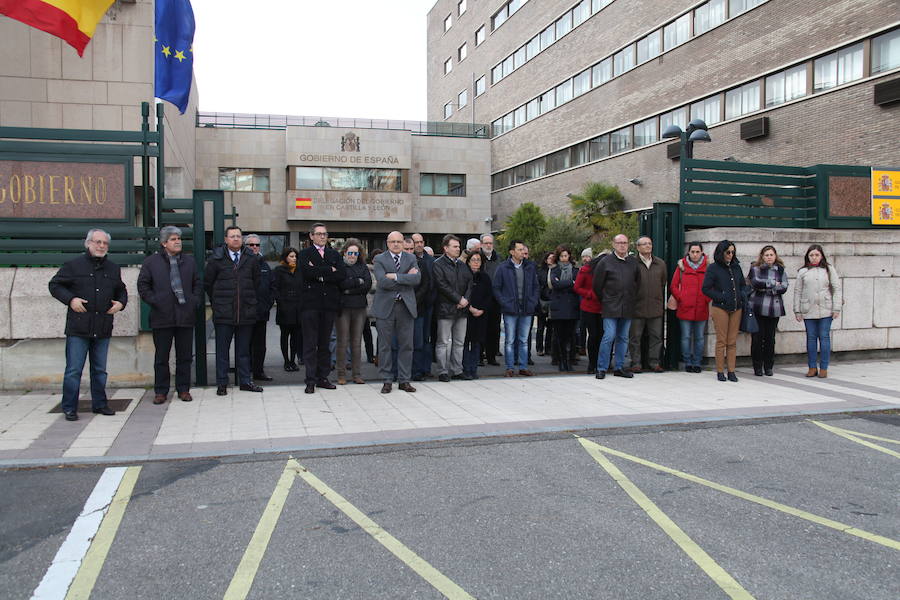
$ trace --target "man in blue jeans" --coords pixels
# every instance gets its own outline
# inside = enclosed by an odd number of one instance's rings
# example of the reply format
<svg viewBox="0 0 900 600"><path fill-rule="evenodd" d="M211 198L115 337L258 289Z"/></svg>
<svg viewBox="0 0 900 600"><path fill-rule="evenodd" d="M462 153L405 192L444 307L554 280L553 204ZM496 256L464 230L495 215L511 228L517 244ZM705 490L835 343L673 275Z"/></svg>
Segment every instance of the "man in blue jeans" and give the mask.
<svg viewBox="0 0 900 600"><path fill-rule="evenodd" d="M121 278L119 266L107 259L111 237L102 229L90 229L85 240L86 253L65 263L50 281L48 286L51 295L68 307L65 331L66 337L65 355L66 359L61 407L67 421L74 421L78 419L77 411L81 377L86 357L90 359L90 384L93 414L114 415L115 411L108 406L105 387L107 380L106 363L115 314L123 309L127 303L127 291Z"/></svg>
<svg viewBox="0 0 900 600"><path fill-rule="evenodd" d="M636 258L628 255L628 237L620 233L613 240L613 251L598 262L594 272L593 285L595 294L601 301L603 308L603 335L600 345L595 375L595 379L604 379L610 363L610 354L615 342L615 361L614 376L632 378L634 373L625 370L624 363L628 346L630 326L640 280L639 264Z"/></svg>
<svg viewBox="0 0 900 600"><path fill-rule="evenodd" d="M531 326L533 315L539 301L539 291L536 268L533 262L524 260L526 251L524 243L519 240L512 240L509 246L509 258L498 266L492 281L494 296L500 308L504 325L505 346L504 355L506 366L505 377L512 377L516 375L529 376L534 374L527 368L528 352L528 336Z"/></svg>

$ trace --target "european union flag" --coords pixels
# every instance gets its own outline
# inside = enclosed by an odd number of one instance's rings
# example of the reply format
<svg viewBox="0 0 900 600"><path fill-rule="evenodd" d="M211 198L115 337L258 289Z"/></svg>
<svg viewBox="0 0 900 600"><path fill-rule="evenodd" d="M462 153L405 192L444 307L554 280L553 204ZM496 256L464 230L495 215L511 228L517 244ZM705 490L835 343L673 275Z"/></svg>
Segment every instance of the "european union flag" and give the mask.
<svg viewBox="0 0 900 600"><path fill-rule="evenodd" d="M193 51L192 46L195 29L194 14L189 0L156 0L155 17L155 96L170 102L178 107L182 115L186 110L190 93L193 70Z"/></svg>

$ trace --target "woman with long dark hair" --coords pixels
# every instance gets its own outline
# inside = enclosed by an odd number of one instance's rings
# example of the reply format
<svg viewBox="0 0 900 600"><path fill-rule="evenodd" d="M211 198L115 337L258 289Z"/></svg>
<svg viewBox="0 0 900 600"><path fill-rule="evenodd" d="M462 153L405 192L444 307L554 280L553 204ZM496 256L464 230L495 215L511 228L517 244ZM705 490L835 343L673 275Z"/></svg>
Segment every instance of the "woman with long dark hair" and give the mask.
<svg viewBox="0 0 900 600"><path fill-rule="evenodd" d="M716 332L715 352L717 376L719 381L738 381L735 371L736 365L736 344L745 298L746 282L736 255L735 245L726 239L717 244L714 254L714 261L707 269L701 291L712 300L711 314ZM727 362L727 378L725 372Z"/></svg>
<svg viewBox="0 0 900 600"><path fill-rule="evenodd" d="M371 276L365 261L365 252L360 241L355 238L348 238L342 246L341 253L345 264L346 278L338 284L341 294L341 310L336 322L336 366L339 386L347 383L346 362L346 352L349 344L351 354L351 374L353 382L359 384L365 383L361 376L361 345L364 328L367 324L367 296L372 284Z"/></svg>
<svg viewBox="0 0 900 600"><path fill-rule="evenodd" d="M686 373L699 373L703 370L700 364L703 358L705 343L705 332L709 314L710 299L701 291L708 265L708 260L699 242L690 242L686 256L678 261L670 285L670 292L677 302L676 315L679 321L681 332L681 351Z"/></svg>
<svg viewBox="0 0 900 600"><path fill-rule="evenodd" d="M284 249L281 255L279 265L274 268L275 280L276 322L281 329L280 343L285 372L299 371L297 360L302 364L302 333L300 317L302 306L302 297L303 277L297 266L298 251L294 248L290 247Z"/></svg>
<svg viewBox="0 0 900 600"><path fill-rule="evenodd" d="M756 261L752 263L748 276L752 291L750 298L759 327L758 331L752 334L751 353L755 376L773 376L775 348L775 335L780 317L785 315L782 295L787 291L788 282L783 263L773 245L767 245L762 248Z"/></svg>
<svg viewBox="0 0 900 600"><path fill-rule="evenodd" d="M556 264L550 272L550 288L551 286L549 313L554 332L554 353L558 359L559 370L565 372L573 370L570 365L575 337L575 326L579 316L580 297L575 293L574 284L576 273L576 268L571 259L571 249L565 245L560 245L555 250Z"/></svg>
<svg viewBox="0 0 900 600"><path fill-rule="evenodd" d="M835 268L828 263L822 245L814 244L807 249L804 259L804 265L798 272L795 286L793 308L796 320L804 323L806 331L808 363L808 370L806 377L827 377L831 349L830 332L833 320L838 318L843 302L841 278Z"/></svg>
<svg viewBox="0 0 900 600"><path fill-rule="evenodd" d="M462 359L463 379L469 380L478 378L477 371L482 346L485 342L487 327L486 309L490 306L493 297L492 284L489 276L483 268L484 256L479 250L467 255L465 262L473 273L473 284L468 306L467 325Z"/></svg>
<svg viewBox="0 0 900 600"><path fill-rule="evenodd" d="M548 324L550 295L549 276L550 270L556 265L556 256L551 250L541 256L537 267L537 271L540 299L537 311L537 337L535 343L536 350L539 356L543 356L548 352L553 352L552 333L552 327ZM556 364L557 358L554 354L552 364Z"/></svg>

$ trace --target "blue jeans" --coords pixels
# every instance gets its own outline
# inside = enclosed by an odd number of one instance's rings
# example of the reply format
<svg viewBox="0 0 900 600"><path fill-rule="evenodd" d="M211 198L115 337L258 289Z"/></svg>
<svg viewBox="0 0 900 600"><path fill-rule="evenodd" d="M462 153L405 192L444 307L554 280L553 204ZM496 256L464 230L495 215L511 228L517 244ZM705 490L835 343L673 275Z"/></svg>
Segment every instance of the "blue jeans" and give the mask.
<svg viewBox="0 0 900 600"><path fill-rule="evenodd" d="M603 336L600 345L597 367L597 371L605 371L609 369L611 351L615 342L615 370L622 370L624 367L625 357L628 347L631 319L619 318L603 318Z"/></svg>
<svg viewBox="0 0 900 600"><path fill-rule="evenodd" d="M832 323L832 316L818 319L804 319L804 323L806 331L808 363L808 367L812 369L816 367L817 350L819 355L819 362L818 369L828 370L831 348L830 331Z"/></svg>
<svg viewBox="0 0 900 600"><path fill-rule="evenodd" d="M91 338L75 336L67 336L65 349L66 365L64 373L61 405L63 412L77 412L77 407L80 390L80 381L86 358L90 357L90 386L93 409L99 409L107 406L107 397L105 389L107 381L107 374L106 367L110 338Z"/></svg>
<svg viewBox="0 0 900 600"><path fill-rule="evenodd" d="M528 349L528 335L531 328L532 316L509 314L503 314L505 344L504 345L504 355L506 370L522 370L527 369Z"/></svg>
<svg viewBox="0 0 900 600"><path fill-rule="evenodd" d="M432 348L429 340L431 319L433 309L430 307L423 311L423 315L417 317L414 321L414 342L413 365L412 371L413 377L420 377L431 373L432 353Z"/></svg>
<svg viewBox="0 0 900 600"><path fill-rule="evenodd" d="M463 374L474 376L476 375L481 352L481 344L476 342L471 342L464 345L462 364Z"/></svg>
<svg viewBox="0 0 900 600"><path fill-rule="evenodd" d="M681 334L681 350L683 361L686 366L699 366L703 356L705 345L705 335L706 321L700 321L680 320Z"/></svg>

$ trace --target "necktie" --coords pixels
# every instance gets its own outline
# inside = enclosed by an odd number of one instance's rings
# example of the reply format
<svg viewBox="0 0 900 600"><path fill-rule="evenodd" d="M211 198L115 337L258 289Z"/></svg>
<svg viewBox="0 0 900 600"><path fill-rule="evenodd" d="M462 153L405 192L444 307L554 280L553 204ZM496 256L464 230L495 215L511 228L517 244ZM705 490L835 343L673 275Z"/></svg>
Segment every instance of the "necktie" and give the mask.
<svg viewBox="0 0 900 600"><path fill-rule="evenodd" d="M320 256L324 258L324 247L320 247L322 248L317 248L320 255Z"/></svg>
<svg viewBox="0 0 900 600"><path fill-rule="evenodd" d="M392 254L392 255L394 262L396 271L399 275L400 269L400 256L395 254ZM398 292L396 296L396 300L400 300L402 295Z"/></svg>
<svg viewBox="0 0 900 600"><path fill-rule="evenodd" d="M236 267L238 263L240 256L239 252L233 252L233 261Z"/></svg>

